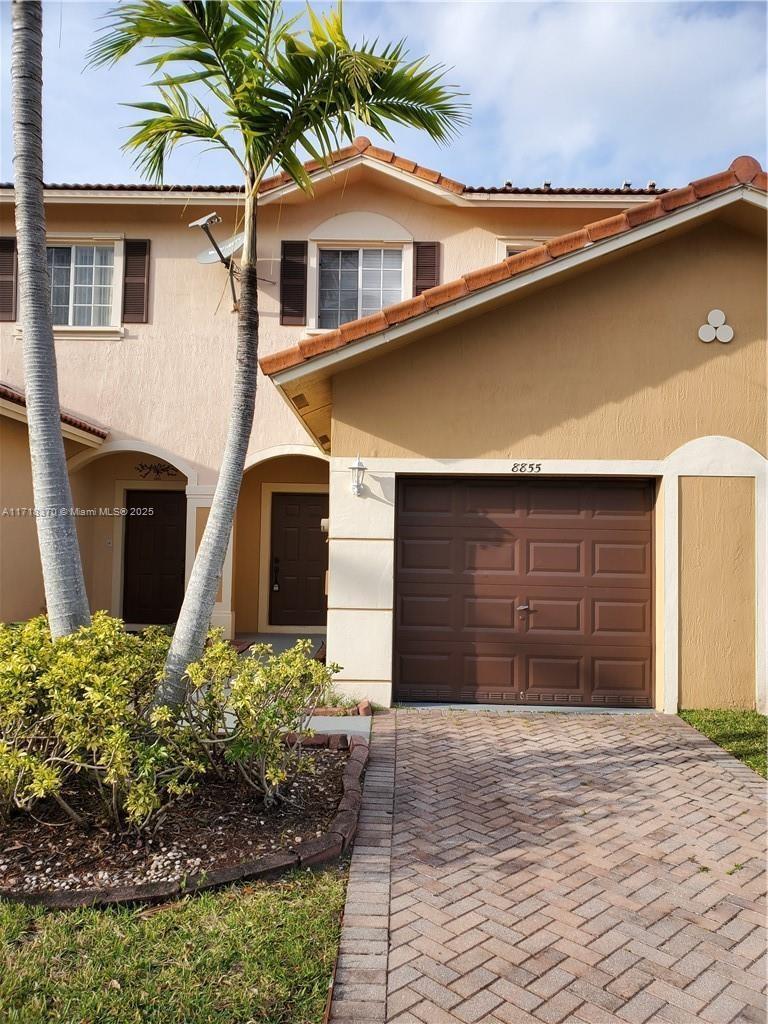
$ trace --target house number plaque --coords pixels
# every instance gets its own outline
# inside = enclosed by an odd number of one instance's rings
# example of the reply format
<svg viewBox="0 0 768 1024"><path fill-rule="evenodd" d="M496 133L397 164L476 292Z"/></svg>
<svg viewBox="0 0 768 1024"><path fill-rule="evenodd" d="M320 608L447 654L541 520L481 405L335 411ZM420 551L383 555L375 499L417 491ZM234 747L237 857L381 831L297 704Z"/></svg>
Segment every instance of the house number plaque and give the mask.
<svg viewBox="0 0 768 1024"><path fill-rule="evenodd" d="M542 462L514 462L511 467L511 472L519 474L533 474L540 473L542 469Z"/></svg>

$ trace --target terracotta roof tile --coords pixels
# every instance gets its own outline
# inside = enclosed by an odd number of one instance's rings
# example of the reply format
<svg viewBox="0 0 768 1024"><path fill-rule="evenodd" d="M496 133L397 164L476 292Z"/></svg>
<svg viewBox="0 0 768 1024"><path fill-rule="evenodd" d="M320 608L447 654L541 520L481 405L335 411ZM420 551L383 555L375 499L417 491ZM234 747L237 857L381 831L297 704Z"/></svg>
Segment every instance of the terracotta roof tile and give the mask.
<svg viewBox="0 0 768 1024"><path fill-rule="evenodd" d="M296 346L262 359L260 365L265 374L270 375L300 364L318 354L384 331L388 327L416 318L429 310L460 299L468 294L493 285L605 239L624 233L638 226L666 216L674 210L692 205L706 197L742 184L748 184L766 191L766 175L753 157L737 157L727 171L695 181L689 185L663 194L659 198L553 239L542 245L515 254L498 263L472 271L464 276L429 289L420 295L385 308L378 313L345 324L337 331L303 340Z"/></svg>
<svg viewBox="0 0 768 1024"><path fill-rule="evenodd" d="M623 213L595 222L586 226L591 241L595 242L608 237L621 233L629 229L629 223L625 214Z"/></svg>
<svg viewBox="0 0 768 1024"><path fill-rule="evenodd" d="M697 197L692 185L689 185L684 187L672 190L664 195L658 200L665 212L670 212L683 206L689 205L695 202Z"/></svg>
<svg viewBox="0 0 768 1024"><path fill-rule="evenodd" d="M62 422L104 440L108 435L109 431L101 427L66 412L61 412L60 417ZM10 385L0 382L0 398L7 400L22 407L26 407L26 400L24 392Z"/></svg>
<svg viewBox="0 0 768 1024"><path fill-rule="evenodd" d="M692 185L697 198L701 199L725 190L738 184L738 180L732 170L728 170L717 173L692 182Z"/></svg>
<svg viewBox="0 0 768 1024"><path fill-rule="evenodd" d="M504 262L510 270L510 276L529 270L551 261L552 257L549 252L547 246L543 245L539 245L517 253L505 258Z"/></svg>
<svg viewBox="0 0 768 1024"><path fill-rule="evenodd" d="M506 260L502 262L485 267L467 273L463 277L467 287L470 292L479 290L483 288L507 279L511 276L511 272Z"/></svg>
<svg viewBox="0 0 768 1024"><path fill-rule="evenodd" d="M342 345L366 336L386 329L389 325L383 312L379 310L373 314L341 325L339 329Z"/></svg>
<svg viewBox="0 0 768 1024"><path fill-rule="evenodd" d="M547 242L545 247L552 258L556 258L576 250L583 248L591 243L591 239L586 228L582 228L570 233L562 235Z"/></svg>
<svg viewBox="0 0 768 1024"><path fill-rule="evenodd" d="M260 359L259 364L264 374L271 375L301 363L305 358L299 346L295 346L290 348L282 350L274 354L265 356ZM315 339L307 339L307 341L311 341Z"/></svg>
<svg viewBox="0 0 768 1024"><path fill-rule="evenodd" d="M383 312L389 326L391 326L419 315L427 311L426 303L422 294L402 301L384 308Z"/></svg>
<svg viewBox="0 0 768 1024"><path fill-rule="evenodd" d="M440 284L425 290L422 295L428 310L449 302L454 301L467 295L469 290L463 277Z"/></svg>

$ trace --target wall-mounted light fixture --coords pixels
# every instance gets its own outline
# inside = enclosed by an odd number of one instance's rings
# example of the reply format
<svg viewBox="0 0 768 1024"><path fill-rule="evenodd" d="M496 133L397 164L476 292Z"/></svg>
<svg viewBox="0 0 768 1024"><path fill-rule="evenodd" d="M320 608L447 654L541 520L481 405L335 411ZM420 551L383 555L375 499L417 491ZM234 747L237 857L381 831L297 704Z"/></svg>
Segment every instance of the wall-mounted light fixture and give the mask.
<svg viewBox="0 0 768 1024"><path fill-rule="evenodd" d="M359 496L363 493L364 487L363 482L365 473L367 468L362 462L359 453L356 460L353 465L349 467L352 474L352 492L355 496Z"/></svg>

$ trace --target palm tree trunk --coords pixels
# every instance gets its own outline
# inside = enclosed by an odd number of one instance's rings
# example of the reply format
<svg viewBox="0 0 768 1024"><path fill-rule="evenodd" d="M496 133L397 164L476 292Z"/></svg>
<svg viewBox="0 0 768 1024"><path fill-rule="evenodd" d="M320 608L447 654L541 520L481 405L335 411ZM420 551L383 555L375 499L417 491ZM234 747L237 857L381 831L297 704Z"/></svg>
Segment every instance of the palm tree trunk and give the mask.
<svg viewBox="0 0 768 1024"><path fill-rule="evenodd" d="M221 467L206 526L195 560L165 666L165 675L155 699L157 705L179 706L187 695L184 674L188 665L199 658L203 652L232 530L253 422L257 384L257 362L259 325L256 250L257 228L257 204L254 188L247 183L245 210L245 236L241 260L239 309L233 401Z"/></svg>
<svg viewBox="0 0 768 1024"><path fill-rule="evenodd" d="M72 500L61 428L55 349L51 320L43 184L42 123L42 8L39 0L14 0L12 11L12 109L20 318L22 328L28 426L37 532L50 627L53 637L63 636L91 622L81 563L75 520L71 514Z"/></svg>

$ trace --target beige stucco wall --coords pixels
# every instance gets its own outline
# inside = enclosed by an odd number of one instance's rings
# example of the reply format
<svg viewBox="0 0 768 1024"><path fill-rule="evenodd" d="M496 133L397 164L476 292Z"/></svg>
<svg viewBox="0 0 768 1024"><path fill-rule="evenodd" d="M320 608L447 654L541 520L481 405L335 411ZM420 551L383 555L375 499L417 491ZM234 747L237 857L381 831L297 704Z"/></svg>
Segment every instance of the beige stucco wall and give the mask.
<svg viewBox="0 0 768 1024"><path fill-rule="evenodd" d="M759 451L766 452L766 369L765 250L763 240L723 223L708 223L686 234L679 235L454 326L339 375L333 381L333 455L393 457L430 456L440 458L515 457L530 459L660 459L687 441L700 436L718 434L738 438ZM702 344L696 331L714 305L724 310L736 333L732 344Z"/></svg>
<svg viewBox="0 0 768 1024"><path fill-rule="evenodd" d="M151 240L149 324L127 324L121 340L63 337L56 340L62 406L109 427L111 440L138 439L187 462L198 472L200 484L215 481L225 436L230 397L235 329L226 275L219 265L199 265L194 257L205 245L201 231L188 229L188 222L215 208L225 219L215 229L218 239L225 239L239 227L241 213L214 198L198 205L166 200L151 205L50 203L47 209L49 234L112 232ZM265 354L296 343L305 329L279 325L279 259L281 238L307 239L319 225L343 211L382 215L398 221L413 238L443 242L443 280L497 259L497 236L548 237L614 212L606 208L483 208L482 203L467 209L441 205L414 188L393 187L384 176L355 173L312 199L262 207L259 224L261 332L260 351ZM313 444L270 382L261 376L250 453L280 444ZM23 387L21 343L14 324L1 324L0 329L0 380ZM10 203L0 207L0 234L14 234ZM411 280L404 280L406 298L410 294Z"/></svg>
<svg viewBox="0 0 768 1024"><path fill-rule="evenodd" d="M755 703L755 554L754 481L749 478L680 478L680 706L684 708L753 708Z"/></svg>
<svg viewBox="0 0 768 1024"><path fill-rule="evenodd" d="M312 457L290 456L268 460L248 470L244 477L236 516L234 546L234 590L233 601L236 633L256 633L259 628L259 585L261 534L262 488L264 484L328 484L328 464L324 461Z"/></svg>

